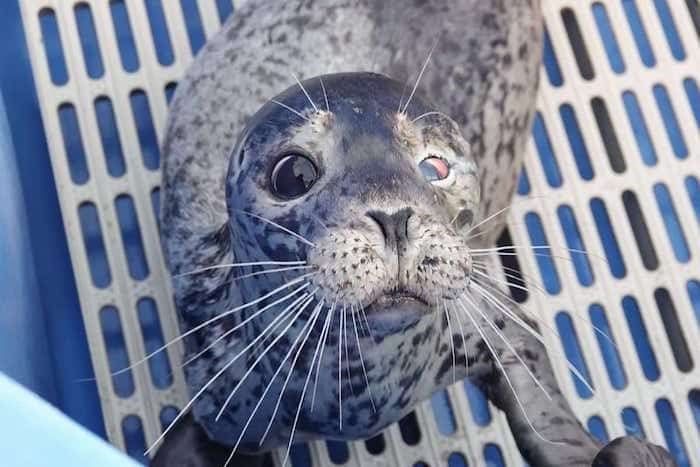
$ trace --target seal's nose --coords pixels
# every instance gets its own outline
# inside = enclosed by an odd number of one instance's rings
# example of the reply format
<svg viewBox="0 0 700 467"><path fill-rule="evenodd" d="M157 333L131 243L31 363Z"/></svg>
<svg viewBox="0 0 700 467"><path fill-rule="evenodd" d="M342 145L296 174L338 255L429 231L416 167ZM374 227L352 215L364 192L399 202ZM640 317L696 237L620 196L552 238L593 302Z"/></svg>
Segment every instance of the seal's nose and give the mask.
<svg viewBox="0 0 700 467"><path fill-rule="evenodd" d="M387 246L398 251L405 248L405 246L408 241L408 222L410 218L414 213L413 209L409 207L399 210L391 215L384 212L375 210L366 212L367 216L371 218L377 223L381 230Z"/></svg>

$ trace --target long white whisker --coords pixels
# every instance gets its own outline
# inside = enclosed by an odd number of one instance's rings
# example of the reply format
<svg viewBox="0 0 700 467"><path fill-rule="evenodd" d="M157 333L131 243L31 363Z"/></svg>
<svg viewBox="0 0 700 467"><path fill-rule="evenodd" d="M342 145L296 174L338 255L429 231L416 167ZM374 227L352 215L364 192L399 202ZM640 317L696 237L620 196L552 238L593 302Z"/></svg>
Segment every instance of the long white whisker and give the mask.
<svg viewBox="0 0 700 467"><path fill-rule="evenodd" d="M513 252L498 252L495 251L491 252L484 252L470 253L473 258L498 256L513 256L517 257L520 254ZM563 256L550 254L540 253L531 253L532 256L537 257L550 258L554 258L569 262L573 262L570 258Z"/></svg>
<svg viewBox="0 0 700 467"><path fill-rule="evenodd" d="M323 92L327 112L330 112L330 108L329 104L328 95L327 96L325 85L324 85L322 77L319 77L320 84Z"/></svg>
<svg viewBox="0 0 700 467"><path fill-rule="evenodd" d="M308 373L303 386L299 404L295 416L293 423L285 457L281 467L285 466L289 457L297 424L310 379L313 369L314 363L318 355L320 345L322 341L320 338L313 355L311 361L309 373ZM329 311L326 318L326 323L324 323L324 329L328 321L329 316L330 318L330 311Z"/></svg>
<svg viewBox="0 0 700 467"><path fill-rule="evenodd" d="M261 339L266 336L267 331L271 329L281 315L278 315L268 326L265 330L261 333L241 351L225 365L206 383L198 391L182 409L167 428L163 432L151 445L145 452L144 455L148 455L163 439L172 429L175 425L189 409L200 396L225 372L246 352L252 347Z"/></svg>
<svg viewBox="0 0 700 467"><path fill-rule="evenodd" d="M347 372L348 382L350 389L351 394L354 396L354 388L352 382L352 378L351 374L349 352L348 348L347 329L347 319L346 308L344 305L343 310L343 329L342 329L344 336L344 346L346 361L346 368Z"/></svg>
<svg viewBox="0 0 700 467"><path fill-rule="evenodd" d="M541 333L536 330L515 313L509 310L502 304L495 300L495 297L491 296L493 301L492 303L497 307L508 317L527 331L534 337L548 350L556 353L563 358L566 363L568 368L594 396L596 392L577 368L569 361L567 355L558 349L548 346ZM489 293L484 284L475 282L475 288L488 300ZM491 290L499 292L504 298L511 301L516 305L518 304L497 288L490 285ZM558 335L558 332L545 322L539 322L555 335Z"/></svg>
<svg viewBox="0 0 700 467"><path fill-rule="evenodd" d="M549 400L553 399L547 390L540 382L506 337L491 320L478 306L474 306L474 308L484 320L492 329L503 342L518 361L524 368L530 377L543 392Z"/></svg>
<svg viewBox="0 0 700 467"><path fill-rule="evenodd" d="M572 309L570 312L574 318L587 325L591 326L593 330L607 340L614 348L619 350L613 339L604 331L579 313ZM510 287L528 292L529 292L529 289L519 284L494 278L487 274L485 270L479 270L486 266L478 266L473 271L474 273L491 281ZM548 295L544 288L531 279L527 280L534 287L536 291L540 293L544 296ZM532 315L537 316L536 314L522 305L519 305L519 308ZM516 276L511 278L519 280ZM507 277L511 277L507 273L506 274ZM509 296L508 299L512 300Z"/></svg>
<svg viewBox="0 0 700 467"><path fill-rule="evenodd" d="M228 282L229 283L242 280L248 278L254 277L267 274L278 273L290 271L312 269L316 266L308 265L302 266L294 266L282 268L278 268L266 270L262 270L249 273L239 276L234 277L233 280Z"/></svg>
<svg viewBox="0 0 700 467"><path fill-rule="evenodd" d="M270 99L270 101L278 105L295 114L301 118L309 122L309 118L305 116L296 110L289 106L275 99Z"/></svg>
<svg viewBox="0 0 700 467"><path fill-rule="evenodd" d="M579 254L602 261L607 264L609 264L608 260L604 257L593 253L590 253L585 250L571 248L554 245L535 245L531 246L525 245L510 245L506 246L478 249L470 249L470 253L491 253L510 250L562 250L567 252ZM570 260L570 258L552 255L548 255L549 256Z"/></svg>
<svg viewBox="0 0 700 467"><path fill-rule="evenodd" d="M357 326L355 317L356 311L354 308L351 308L351 316L352 318L358 352L360 358L361 366L363 371L368 393L373 411L376 413L376 407L374 402L372 393L371 388L366 370L363 359Z"/></svg>
<svg viewBox="0 0 700 467"><path fill-rule="evenodd" d="M309 101L317 113L319 110L304 87L301 82L298 78L293 72L292 74L293 76L299 86Z"/></svg>
<svg viewBox="0 0 700 467"><path fill-rule="evenodd" d="M401 113L405 113L408 108L413 97L418 87L423 75L432 56L432 55L436 48L439 42L439 36L438 38L433 46L430 51L427 58L424 63L421 70L415 83L412 91Z"/></svg>
<svg viewBox="0 0 700 467"><path fill-rule="evenodd" d="M446 318L447 318L448 329L450 334L449 337L451 347L452 357L452 365L453 381L453 385L456 381L456 356L454 342L454 333L452 328L451 323L450 317L448 309L443 302L443 306Z"/></svg>
<svg viewBox="0 0 700 467"><path fill-rule="evenodd" d="M468 375L469 369L469 365L468 358L469 360L469 355L467 347L465 333L464 334L463 324L459 312L453 304L453 308L455 312L460 330L462 340L463 348L465 355L465 367Z"/></svg>
<svg viewBox="0 0 700 467"><path fill-rule="evenodd" d="M282 332L277 335L270 344L268 344L265 348L257 357L253 363L247 370L236 385L231 391L216 416L214 421L218 421L225 411L228 405L237 391L242 385L258 364L264 357L267 353L284 335L313 300L313 292L305 295L306 298L303 304L298 309L294 318L287 325ZM292 314L291 310L289 313Z"/></svg>
<svg viewBox="0 0 700 467"><path fill-rule="evenodd" d="M278 366L256 404L241 432L235 444L231 453L224 466L227 467L235 454L246 431L254 416L264 400L272 385L284 366L284 365L291 355L299 340L304 333L310 321L310 319L301 330L296 337L282 361ZM285 335L289 328L298 318L308 304L307 302L302 309L298 310L297 315L293 317L288 326L281 335Z"/></svg>
<svg viewBox="0 0 700 467"><path fill-rule="evenodd" d="M439 115L444 117L449 118L447 115L441 112L437 111L428 111L430 112L426 112L415 118L410 122L415 123L420 120L426 117L433 115Z"/></svg>
<svg viewBox="0 0 700 467"><path fill-rule="evenodd" d="M201 356L213 347L219 342L254 319L268 309L288 299L310 285L311 284L307 282L289 294L262 308L247 318L219 336L206 347L191 357L182 364L182 367L188 365ZM282 312L283 313L297 304L311 294L305 294L298 298L285 308Z"/></svg>
<svg viewBox="0 0 700 467"><path fill-rule="evenodd" d="M254 266L264 266L268 265L285 266L297 266L306 264L306 261L260 261L254 262L235 263L215 265L202 268L191 271L176 274L171 277L176 278L193 275L212 270L231 268L238 268Z"/></svg>
<svg viewBox="0 0 700 467"><path fill-rule="evenodd" d="M249 302L226 311L194 327L174 338L170 341L129 366L113 373L112 376L118 375L130 370L139 365L143 364L155 355L165 350L172 345L182 340L186 337L223 318L239 311L250 307L272 296L285 289L295 285L309 277L318 274L314 272L302 275L286 283L261 297Z"/></svg>
<svg viewBox="0 0 700 467"><path fill-rule="evenodd" d="M291 235L298 239L309 246L314 248L317 246L311 242L301 235L273 221L248 211L237 209L233 209L237 212L244 214L262 221L274 226Z"/></svg>
<svg viewBox="0 0 700 467"><path fill-rule="evenodd" d="M521 401L503 365L493 347L481 328L467 308L464 302L461 299L456 302L458 302L474 326L484 342L487 346L503 375L516 400L516 401L524 416L529 426L540 439L547 443L559 445L564 443L550 441L545 438L536 430ZM471 301L467 295L462 296L470 303L473 308L477 306Z"/></svg>
<svg viewBox="0 0 700 467"><path fill-rule="evenodd" d="M343 335L342 332L343 314L339 313L338 343L338 393L339 401L338 405L339 409L339 431L343 432L342 431L342 422L343 418L342 409L342 339ZM345 305L343 305L343 313L345 309Z"/></svg>
<svg viewBox="0 0 700 467"><path fill-rule="evenodd" d="M527 201L536 199L547 198L546 196L530 196L524 199L514 202L490 215L486 218L482 220L478 223L470 227L466 232L467 235L482 225L515 206L523 203ZM475 237L466 237L470 239Z"/></svg>
<svg viewBox="0 0 700 467"><path fill-rule="evenodd" d="M316 369L316 373L314 385L314 389L312 395L311 408L310 410L312 414L314 409L315 403L316 393L317 389L321 363L323 359L323 355L325 348L327 339L330 332L332 320L335 310L337 302L337 295L330 309L329 314L330 318L326 318L328 322L324 325L323 333L321 338L323 342L321 349L321 354L320 354Z"/></svg>
<svg viewBox="0 0 700 467"><path fill-rule="evenodd" d="M324 302L320 302L314 309L310 318L306 324L312 323L309 327L291 364L291 366L281 390L276 404L265 431L260 440L259 446L262 446L271 429L272 425L280 406L283 395L294 371L295 366L298 359L301 354L306 343L320 314Z"/></svg>
<svg viewBox="0 0 700 467"><path fill-rule="evenodd" d="M367 334L372 340L374 343L374 335L371 329L369 321L365 310L360 301L359 302L358 300L357 305L360 311L360 316L357 317L360 321L361 329L362 327L362 320L364 320L364 324L366 328L367 332Z"/></svg>

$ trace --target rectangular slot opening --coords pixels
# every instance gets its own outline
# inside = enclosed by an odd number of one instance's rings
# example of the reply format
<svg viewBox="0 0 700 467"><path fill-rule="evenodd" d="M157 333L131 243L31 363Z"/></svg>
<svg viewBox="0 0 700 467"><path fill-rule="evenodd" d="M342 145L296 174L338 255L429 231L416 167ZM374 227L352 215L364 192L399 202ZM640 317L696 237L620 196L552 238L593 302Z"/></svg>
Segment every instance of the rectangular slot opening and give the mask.
<svg viewBox="0 0 700 467"><path fill-rule="evenodd" d="M660 371L656 361L655 355L650 343L645 325L638 305L636 299L630 296L626 296L622 302L624 312L630 333L633 340L638 358L645 376L650 381L655 381L659 379L660 375Z"/></svg>
<svg viewBox="0 0 700 467"><path fill-rule="evenodd" d="M685 263L690 260L690 254L685 235L683 231L672 199L669 191L665 184L657 183L653 189L659 210L665 225L667 234L676 258L680 262Z"/></svg>
<svg viewBox="0 0 700 467"><path fill-rule="evenodd" d="M180 0L181 7L189 40L191 50L193 55L197 54L206 41L206 39L199 11L196 0Z"/></svg>
<svg viewBox="0 0 700 467"><path fill-rule="evenodd" d="M160 162L160 151L156 133L153 123L148 97L142 90L139 89L131 92L130 99L132 114L136 125L144 166L150 170L158 170Z"/></svg>
<svg viewBox="0 0 700 467"><path fill-rule="evenodd" d="M550 186L556 188L562 186L562 180L561 175L547 130L541 113L537 112L535 118L533 129L533 135L546 180Z"/></svg>
<svg viewBox="0 0 700 467"><path fill-rule="evenodd" d="M115 200L115 207L117 215L129 271L132 278L136 280L144 280L149 274L149 269L144 248L138 220L132 198L128 195L120 195Z"/></svg>
<svg viewBox="0 0 700 467"><path fill-rule="evenodd" d="M599 132L602 140L612 169L617 173L623 173L626 169L626 164L613 123L610 117L605 101L601 97L596 97L591 100L591 105Z"/></svg>
<svg viewBox="0 0 700 467"><path fill-rule="evenodd" d="M592 11L602 43L606 51L607 57L611 68L615 73L620 74L625 72L625 64L613 29L604 4L600 2L595 2L592 6Z"/></svg>
<svg viewBox="0 0 700 467"><path fill-rule="evenodd" d="M565 8L561 10L561 15L574 55L579 71L582 77L587 80L593 79L595 75L594 69L587 50L585 42L577 21L575 13L569 8Z"/></svg>
<svg viewBox="0 0 700 467"><path fill-rule="evenodd" d="M532 253L535 257L545 289L550 294L558 294L561 290L561 285L544 229L543 225L538 214L530 212L525 215L525 222L532 247Z"/></svg>
<svg viewBox="0 0 700 467"><path fill-rule="evenodd" d="M96 30L91 10L89 4L81 2L75 5L74 10L77 25L86 69L89 77L95 79L102 77L104 73L104 69Z"/></svg>
<svg viewBox="0 0 700 467"><path fill-rule="evenodd" d="M58 107L58 113L60 126L69 169L72 181L76 184L81 185L87 182L89 178L89 170L83 144L78 116L74 106L70 103L64 103Z"/></svg>
<svg viewBox="0 0 700 467"><path fill-rule="evenodd" d="M688 372L692 370L694 365L681 325L679 321L674 303L667 289L663 288L657 288L654 293L656 304L661 317L677 366L681 372Z"/></svg>
<svg viewBox="0 0 700 467"><path fill-rule="evenodd" d="M644 266L649 270L654 270L658 268L659 264L658 257L655 250L649 230L636 194L630 190L626 190L622 195L623 202L630 226L633 232L641 259Z"/></svg>
<svg viewBox="0 0 700 467"><path fill-rule="evenodd" d="M655 66L656 62L654 54L636 5L636 0L622 0L623 8L627 17L628 23L634 38L641 61L647 67L651 67Z"/></svg>
<svg viewBox="0 0 700 467"><path fill-rule="evenodd" d="M128 398L135 392L134 383L128 355L124 338L123 329L118 310L113 306L106 306L101 309L99 315L101 327L109 364L109 368L112 375L113 388L116 395L122 398Z"/></svg>
<svg viewBox="0 0 700 467"><path fill-rule="evenodd" d="M150 355L165 345L160 321L156 304L153 298L147 297L139 300L137 304L138 315L146 354ZM167 352L163 351L151 356L148 360L149 368L153 385L159 389L164 389L172 385L173 379Z"/></svg>
<svg viewBox="0 0 700 467"><path fill-rule="evenodd" d="M108 259L102 234L98 212L94 204L90 202L86 202L79 206L78 211L78 216L80 221L84 244L93 283L97 288L105 288L111 284L111 274Z"/></svg>
<svg viewBox="0 0 700 467"><path fill-rule="evenodd" d="M559 311L556 316L555 321L564 352L569 363L575 367L578 372L586 381L581 381L578 375L571 371L570 372L577 394L584 399L590 399L593 395L588 386L594 388L589 371L582 352L575 328L571 319L568 313L564 311Z"/></svg>
<svg viewBox="0 0 700 467"><path fill-rule="evenodd" d="M107 171L113 177L119 177L125 174L126 167L116 119L111 100L104 96L97 98L94 103L95 112L96 116L103 149L106 160Z"/></svg>
<svg viewBox="0 0 700 467"><path fill-rule="evenodd" d="M110 7L113 25L116 36L116 42L118 46L121 61L123 69L128 72L135 72L140 68L139 59L129 18L128 10L124 0L111 0Z"/></svg>
<svg viewBox="0 0 700 467"><path fill-rule="evenodd" d="M42 36L42 43L45 49L46 56L50 75L53 84L60 86L66 84L69 78L57 20L54 10L50 8L44 8L39 13L39 20Z"/></svg>

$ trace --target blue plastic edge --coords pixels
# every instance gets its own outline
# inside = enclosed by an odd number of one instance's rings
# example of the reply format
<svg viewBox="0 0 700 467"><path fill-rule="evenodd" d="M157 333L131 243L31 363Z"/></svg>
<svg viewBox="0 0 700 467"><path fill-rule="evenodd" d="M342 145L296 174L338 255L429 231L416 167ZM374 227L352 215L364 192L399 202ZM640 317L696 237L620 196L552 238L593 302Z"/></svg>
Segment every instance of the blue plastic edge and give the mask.
<svg viewBox="0 0 700 467"><path fill-rule="evenodd" d="M13 422L0 424L0 456L4 467L44 467L48 465L57 467L93 466L98 465L102 467L138 467L138 464L93 434L71 420L36 395L20 386L0 372L0 412L4 418Z"/></svg>
<svg viewBox="0 0 700 467"><path fill-rule="evenodd" d="M15 211L25 213L24 245L13 243L9 245L14 261L35 277L36 288L30 293L18 294L16 289L8 291L16 298L22 297L22 308L32 310L20 329L15 329L15 333L25 333L44 345L26 346L24 350L32 354L21 356L31 362L42 362L36 368L46 380L39 384L13 370L17 376L67 415L98 435L106 438L96 383L79 381L94 376L63 224L28 54L18 0L3 2L3 12L0 16L0 27L5 37L0 43L0 88L5 98L5 106L10 138L9 142L14 148L15 182ZM6 307L0 307L0 313L7 319L11 314Z"/></svg>

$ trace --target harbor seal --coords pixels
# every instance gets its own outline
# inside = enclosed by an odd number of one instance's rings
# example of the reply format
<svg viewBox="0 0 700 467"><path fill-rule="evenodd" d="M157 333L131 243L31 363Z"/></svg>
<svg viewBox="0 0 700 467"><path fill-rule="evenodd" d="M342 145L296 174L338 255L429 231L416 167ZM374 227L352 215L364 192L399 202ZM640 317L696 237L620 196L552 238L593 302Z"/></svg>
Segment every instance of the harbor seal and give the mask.
<svg viewBox="0 0 700 467"><path fill-rule="evenodd" d="M618 466L621 452L633 445L635 453L661 452L659 465L673 465L665 451L648 443L620 441L603 448L582 428L559 390L535 324L490 280L481 248L490 246L499 228L478 230L510 203L532 117L541 52L542 20L538 0L386 1L364 0L262 2L249 0L202 50L175 94L164 144L162 238L185 342L185 370L192 397L169 430L152 465L203 465L252 462L215 453L256 454L310 439L366 439L410 412L418 402L457 380L468 377L506 414L522 456L535 466L588 465L597 457Z"/></svg>

